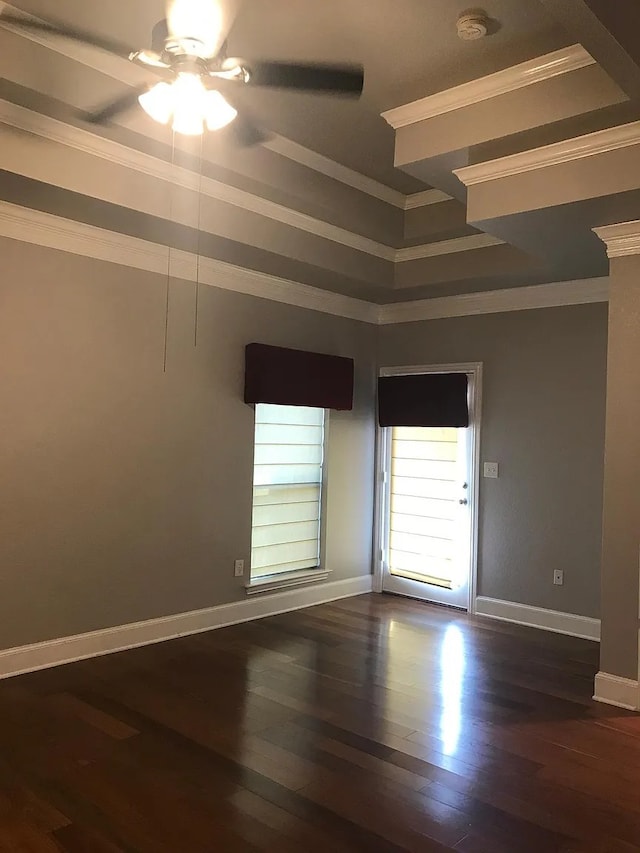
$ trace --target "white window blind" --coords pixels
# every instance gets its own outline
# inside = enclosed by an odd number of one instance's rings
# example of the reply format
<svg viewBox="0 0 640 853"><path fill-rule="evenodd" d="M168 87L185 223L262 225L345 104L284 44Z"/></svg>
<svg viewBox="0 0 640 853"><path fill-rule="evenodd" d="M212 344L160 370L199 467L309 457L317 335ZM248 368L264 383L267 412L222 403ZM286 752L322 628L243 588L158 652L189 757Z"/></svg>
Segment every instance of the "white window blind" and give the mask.
<svg viewBox="0 0 640 853"><path fill-rule="evenodd" d="M257 404L255 408L255 449L254 464L251 575L252 580L293 571L318 567L320 560L320 539L324 444L324 409L266 404Z"/></svg>
<svg viewBox="0 0 640 853"><path fill-rule="evenodd" d="M459 566L456 526L459 510L457 496L459 491L463 460L460 450L460 434L464 431L453 428L414 428L396 427L392 429L390 503L389 566L391 574L421 580L451 588L455 587Z"/></svg>

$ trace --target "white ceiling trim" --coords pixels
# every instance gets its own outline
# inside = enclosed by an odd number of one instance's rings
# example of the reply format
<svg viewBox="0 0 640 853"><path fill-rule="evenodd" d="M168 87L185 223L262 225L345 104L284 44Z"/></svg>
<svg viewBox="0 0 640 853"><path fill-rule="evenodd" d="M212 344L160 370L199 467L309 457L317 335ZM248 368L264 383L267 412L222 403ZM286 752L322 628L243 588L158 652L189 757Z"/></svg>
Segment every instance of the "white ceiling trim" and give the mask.
<svg viewBox="0 0 640 853"><path fill-rule="evenodd" d="M467 187L491 181L515 176L536 170L564 164L638 145L640 144L640 122L634 122L599 131L497 159L465 167L453 171Z"/></svg>
<svg viewBox="0 0 640 853"><path fill-rule="evenodd" d="M429 119L545 81L580 69L596 63L594 59L579 43L486 76L381 113L382 117L395 129Z"/></svg>
<svg viewBox="0 0 640 853"><path fill-rule="evenodd" d="M198 258L195 254L174 250L158 244L6 202L0 202L0 236L28 243L167 276L168 271L174 277L302 308L374 324L382 325L542 308L566 306L608 301L609 278L591 279L380 305L203 257Z"/></svg>
<svg viewBox="0 0 640 853"><path fill-rule="evenodd" d="M453 197L437 189L432 189L412 194L404 197L404 210L411 210L452 200Z"/></svg>
<svg viewBox="0 0 640 853"><path fill-rule="evenodd" d="M305 147L285 137L274 135L261 145L279 155L359 191L404 210L410 210L452 200L451 196L437 189L431 189L406 195L375 180Z"/></svg>
<svg viewBox="0 0 640 853"><path fill-rule="evenodd" d="M568 306L609 301L609 279L605 277L531 286L390 304L381 306L379 316L379 324L384 325L497 313L545 308Z"/></svg>
<svg viewBox="0 0 640 853"><path fill-rule="evenodd" d="M54 38L43 33L27 32L9 24L3 23L3 28L27 40L45 47L63 56L100 72L126 85L142 84L149 79L149 75L145 74L144 70L125 59L68 39ZM25 12L17 7L0 1L0 14L4 12L45 23L43 19Z"/></svg>
<svg viewBox="0 0 640 853"><path fill-rule="evenodd" d="M363 236L315 218L243 190L205 176L201 177L195 172L131 148L78 127L70 125L7 101L0 100L0 122L35 134L44 138L113 163L195 192L200 192L213 199L224 202L311 234L388 261L395 261L395 249Z"/></svg>
<svg viewBox="0 0 640 853"><path fill-rule="evenodd" d="M608 301L609 278L590 279L382 305L376 304L207 258L198 258L195 254L174 250L155 243L5 202L0 202L0 236L150 272L191 281L199 280L202 284L333 315L381 325L541 308L556 307Z"/></svg>
<svg viewBox="0 0 640 853"><path fill-rule="evenodd" d="M640 221L631 221L629 222L600 227L593 229L597 236L606 244L608 257L613 258L636 255L640 255Z"/></svg>
<svg viewBox="0 0 640 853"><path fill-rule="evenodd" d="M429 191L407 195L282 136L274 135L262 145L277 154L357 190L401 209L408 209L436 202L427 199ZM106 75L126 85L138 85L149 78L145 72L128 61L69 40L51 38L45 34L27 33L9 25L4 25L5 29L83 65ZM15 14L23 14L17 7L0 2L0 12L3 7ZM411 199L411 207L406 206ZM421 202L418 197L425 197Z"/></svg>
<svg viewBox="0 0 640 853"><path fill-rule="evenodd" d="M23 130L54 142L195 192L200 192L210 198L223 202L313 235L393 263L414 257L428 257L476 248L475 237L459 238L453 247L450 241L441 241L400 250L248 192L205 176L201 177L195 172L128 147L79 127L73 126L7 101L0 99L0 123Z"/></svg>
<svg viewBox="0 0 640 853"><path fill-rule="evenodd" d="M435 257L449 254L453 254L496 246L505 245L501 239L488 234L479 233L471 235L423 245L401 249L396 252L396 262L402 262Z"/></svg>
<svg viewBox="0 0 640 853"><path fill-rule="evenodd" d="M376 324L380 307L372 303L229 264L213 259L198 257L193 253L174 250L169 251L167 247L137 238L5 202L0 202L0 236L167 276L169 270L172 277L203 284L312 310Z"/></svg>
<svg viewBox="0 0 640 853"><path fill-rule="evenodd" d="M273 152L299 164L359 191L404 210L407 200L412 197L400 192L301 145L285 137L275 135L261 145Z"/></svg>

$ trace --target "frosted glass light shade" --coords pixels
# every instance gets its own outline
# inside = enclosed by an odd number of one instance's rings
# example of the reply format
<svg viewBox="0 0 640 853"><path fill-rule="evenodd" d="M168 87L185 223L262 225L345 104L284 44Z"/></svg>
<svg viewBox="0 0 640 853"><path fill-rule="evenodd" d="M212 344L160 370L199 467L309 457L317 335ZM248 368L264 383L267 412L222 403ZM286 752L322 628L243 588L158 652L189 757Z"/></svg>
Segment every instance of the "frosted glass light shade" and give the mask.
<svg viewBox="0 0 640 853"><path fill-rule="evenodd" d="M173 97L172 86L165 82L160 82L138 97L138 101L147 114L156 121L162 124L167 124L170 119L173 112Z"/></svg>
<svg viewBox="0 0 640 853"><path fill-rule="evenodd" d="M221 129L227 125L236 118L237 112L218 91L212 90L206 92L205 105L205 118L208 129L212 131Z"/></svg>
<svg viewBox="0 0 640 853"><path fill-rule="evenodd" d="M203 121L206 103L206 91L199 76L189 73L179 73L173 84L172 91L174 103L173 122L173 128L176 132L187 135L200 135L203 131Z"/></svg>
<svg viewBox="0 0 640 853"><path fill-rule="evenodd" d="M203 133L205 121L209 130L215 131L224 127L237 116L237 112L218 91L206 89L200 77L192 73L180 73L172 84L161 82L138 98L140 104L150 117L162 124L167 124L173 115L173 129L178 133L189 135L199 135Z"/></svg>
<svg viewBox="0 0 640 853"><path fill-rule="evenodd" d="M179 134L193 136L201 135L204 129L202 117L200 114L190 112L183 108L178 108L174 113L173 125L172 126L174 131Z"/></svg>

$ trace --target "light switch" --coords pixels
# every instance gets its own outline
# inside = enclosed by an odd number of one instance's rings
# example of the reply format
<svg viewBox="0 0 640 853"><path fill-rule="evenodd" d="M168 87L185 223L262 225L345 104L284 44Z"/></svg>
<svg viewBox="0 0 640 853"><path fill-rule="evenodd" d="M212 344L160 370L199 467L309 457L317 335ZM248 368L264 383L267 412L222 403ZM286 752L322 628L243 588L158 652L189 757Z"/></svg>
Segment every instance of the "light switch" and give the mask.
<svg viewBox="0 0 640 853"><path fill-rule="evenodd" d="M499 476L499 464L496 462L484 462L484 477L497 479Z"/></svg>

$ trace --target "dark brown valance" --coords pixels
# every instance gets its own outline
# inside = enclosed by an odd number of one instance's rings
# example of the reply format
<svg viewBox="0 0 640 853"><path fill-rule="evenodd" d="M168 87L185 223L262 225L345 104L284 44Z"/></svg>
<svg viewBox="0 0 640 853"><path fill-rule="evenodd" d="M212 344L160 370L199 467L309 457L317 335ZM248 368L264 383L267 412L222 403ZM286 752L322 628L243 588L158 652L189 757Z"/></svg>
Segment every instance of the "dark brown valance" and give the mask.
<svg viewBox="0 0 640 853"><path fill-rule="evenodd" d="M245 403L268 403L286 405L315 407L342 410L351 410L353 405L354 363L352 359L330 355L271 346L253 342L245 347Z"/></svg>
<svg viewBox="0 0 640 853"><path fill-rule="evenodd" d="M468 380L465 373L428 373L380 377L378 381L378 413L380 426L439 427L466 427L470 424L467 397Z"/></svg>

